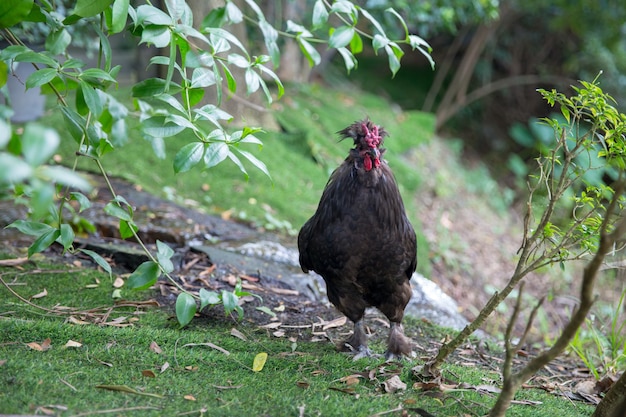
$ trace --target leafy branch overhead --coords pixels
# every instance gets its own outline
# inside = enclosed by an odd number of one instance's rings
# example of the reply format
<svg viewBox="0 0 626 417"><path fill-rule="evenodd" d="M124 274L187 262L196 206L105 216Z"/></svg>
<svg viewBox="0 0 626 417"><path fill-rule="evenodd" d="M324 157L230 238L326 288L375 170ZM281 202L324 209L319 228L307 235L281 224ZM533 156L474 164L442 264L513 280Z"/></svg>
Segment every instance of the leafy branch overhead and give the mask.
<svg viewBox="0 0 626 417"><path fill-rule="evenodd" d="M374 51L387 53L392 74L399 70L403 44L419 51L433 64L428 43L410 32L400 14L389 8L386 13L398 20L404 31L403 39L391 39L377 20L364 8L349 1L315 1L310 22L277 22L283 27L275 27L268 22L261 7L254 0L247 0L241 6L229 0L221 7L214 8L202 20L200 27L194 27L193 9L184 0L166 0L162 10L147 2L131 5L129 0L80 0L57 7L51 1L7 0L0 5L0 34L9 45L0 50L0 86L6 84L12 65L16 63L31 65L35 71L24 80L25 89L40 88L55 95L67 134L65 138L51 126L30 123L18 130L9 120L13 110L9 105L0 105L0 194L25 202L29 207L29 218L15 222L10 226L35 238L27 253L31 256L57 242L69 253L85 253L112 276L113 270L106 260L94 251L75 248L75 233L94 232L94 226L79 215L90 206L91 184L76 170L77 160L71 169L48 163L62 140L74 140L77 157L93 160L114 196L103 211L119 221L119 236L136 240L150 258L132 273L126 283L126 289L147 289L163 275L171 280L173 250L159 241L154 254L139 238L133 207L111 185L106 172L107 154L121 151L129 136L128 120L138 119L140 132L159 157L164 157L165 142L175 140L180 144L173 160L173 171L182 173L198 167L207 169L229 160L248 178L248 163L270 177L270 170L252 151L264 145L257 136L261 127L228 128L234 117L222 108L226 97L243 92L248 95L260 93L268 105L285 94L285 87L275 72L281 57L280 37L295 39L311 66L321 63L320 47L336 49L343 58L348 72L357 66L357 56L363 49L364 40L369 40ZM108 38L127 31L137 42L155 49L148 65L162 67L164 76L145 79L132 84L133 109L117 100L111 91L117 88L121 65L113 65L114 50ZM222 302L227 312L242 312L236 301L245 293L237 289L231 293L191 295L183 290L179 295L176 311L180 324L185 325L191 320L197 308ZM97 65L91 68L82 60L72 56L70 46L82 37L92 39L97 45ZM246 42L233 34L233 25L254 24L263 36L265 50L249 50ZM25 42L32 27L40 29L44 51L31 49Z"/></svg>

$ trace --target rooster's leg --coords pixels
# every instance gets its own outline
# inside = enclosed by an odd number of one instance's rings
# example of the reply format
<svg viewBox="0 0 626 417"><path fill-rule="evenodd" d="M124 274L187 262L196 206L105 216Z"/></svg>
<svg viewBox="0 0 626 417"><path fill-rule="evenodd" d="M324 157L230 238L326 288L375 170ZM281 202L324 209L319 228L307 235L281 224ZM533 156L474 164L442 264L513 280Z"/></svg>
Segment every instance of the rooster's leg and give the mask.
<svg viewBox="0 0 626 417"><path fill-rule="evenodd" d="M354 322L354 329L353 333L346 341L342 343L341 350L354 353L354 360L361 359L359 358L374 356L367 346L367 336L364 331L363 324L362 320L360 319Z"/></svg>
<svg viewBox="0 0 626 417"><path fill-rule="evenodd" d="M398 322L391 322L391 327L388 342L388 348L385 354L385 358L389 361L394 359L399 358L403 355L407 356L411 355L411 348L409 339L404 335L402 324Z"/></svg>

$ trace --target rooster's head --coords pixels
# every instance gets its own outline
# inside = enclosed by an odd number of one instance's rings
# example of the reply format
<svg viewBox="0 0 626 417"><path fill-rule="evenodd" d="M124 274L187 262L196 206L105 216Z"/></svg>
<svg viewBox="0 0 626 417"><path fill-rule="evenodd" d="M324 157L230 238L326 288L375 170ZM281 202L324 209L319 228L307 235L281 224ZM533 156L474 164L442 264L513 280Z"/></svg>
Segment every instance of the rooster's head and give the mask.
<svg viewBox="0 0 626 417"><path fill-rule="evenodd" d="M338 132L343 139L348 138L352 138L355 146L351 153L356 153L363 161L363 166L366 171L370 171L373 168L377 168L381 165L381 160L384 150L381 146L387 133L383 128L373 123L368 119L356 122L344 129Z"/></svg>

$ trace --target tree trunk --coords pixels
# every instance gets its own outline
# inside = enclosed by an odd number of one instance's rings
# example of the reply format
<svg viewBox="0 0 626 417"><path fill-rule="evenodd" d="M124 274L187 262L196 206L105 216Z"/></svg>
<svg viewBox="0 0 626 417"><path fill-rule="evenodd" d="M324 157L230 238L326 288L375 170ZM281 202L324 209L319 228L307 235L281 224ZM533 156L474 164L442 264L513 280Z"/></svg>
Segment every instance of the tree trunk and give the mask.
<svg viewBox="0 0 626 417"><path fill-rule="evenodd" d="M622 417L626 416L626 373L625 371L616 382L598 405L592 416L593 417Z"/></svg>
<svg viewBox="0 0 626 417"><path fill-rule="evenodd" d="M295 40L285 38L284 45L281 49L281 59L277 74L283 82L306 82L309 78L311 70L306 59L301 52L299 46ZM306 12L306 2L301 0L288 0L282 2L283 6L284 15L282 19L277 19L275 25L276 26L283 21L291 20L295 22L301 22Z"/></svg>

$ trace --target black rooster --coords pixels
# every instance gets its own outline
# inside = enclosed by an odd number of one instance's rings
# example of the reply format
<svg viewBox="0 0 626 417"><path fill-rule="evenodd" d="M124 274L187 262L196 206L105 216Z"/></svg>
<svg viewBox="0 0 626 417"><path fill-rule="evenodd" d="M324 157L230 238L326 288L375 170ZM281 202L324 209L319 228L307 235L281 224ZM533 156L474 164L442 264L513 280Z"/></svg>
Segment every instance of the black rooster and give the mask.
<svg viewBox="0 0 626 417"><path fill-rule="evenodd" d="M354 323L354 334L339 347L343 350L353 350L358 357L372 355L367 346L367 337L363 329L362 318L367 307L375 306L392 322L385 357L389 359L411 353L410 342L404 335L401 323L405 308L412 294L409 281L416 268L416 236L413 228L406 216L403 202L392 172L382 157L385 150L381 147L387 132L367 119L355 123L339 132L342 138L353 138L355 147L351 149L347 158L332 174L323 193L316 213L303 225L298 237L299 261L303 271L313 270L323 277L326 283L329 300Z"/></svg>

